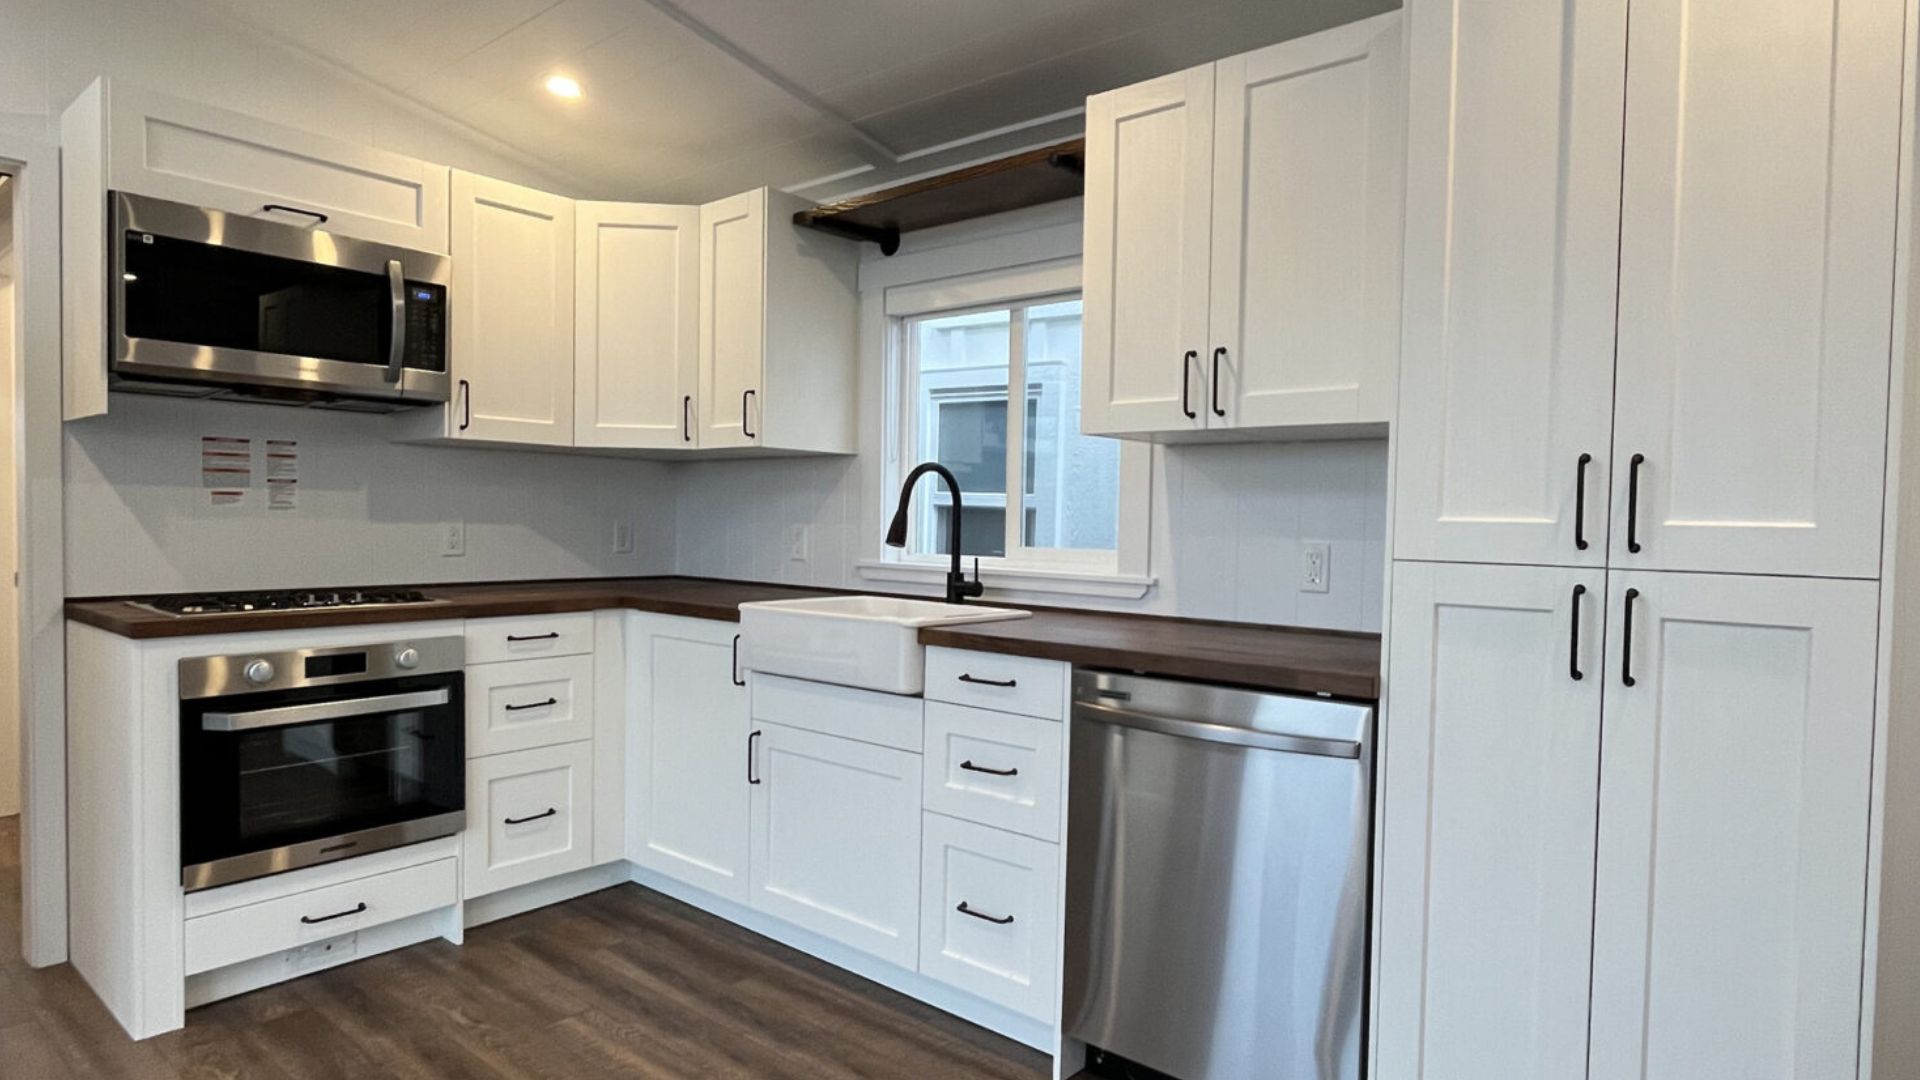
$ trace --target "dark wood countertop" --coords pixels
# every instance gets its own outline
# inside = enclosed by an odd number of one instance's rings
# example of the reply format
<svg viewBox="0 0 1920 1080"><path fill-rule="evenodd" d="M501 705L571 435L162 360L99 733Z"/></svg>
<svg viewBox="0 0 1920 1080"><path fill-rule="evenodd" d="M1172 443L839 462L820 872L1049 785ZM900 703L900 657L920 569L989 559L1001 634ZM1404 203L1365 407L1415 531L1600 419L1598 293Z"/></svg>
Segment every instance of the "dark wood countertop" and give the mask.
<svg viewBox="0 0 1920 1080"><path fill-rule="evenodd" d="M920 640L926 644L1059 660L1071 663L1293 692L1372 700L1379 696L1380 639L1378 635L1036 607L1031 619L922 630ZM141 639L337 626L620 609L738 622L740 603L828 595L834 590L684 577L655 577L433 586L420 586L436 605L174 617L135 606L130 598L73 599L66 604L66 618L127 637Z"/></svg>

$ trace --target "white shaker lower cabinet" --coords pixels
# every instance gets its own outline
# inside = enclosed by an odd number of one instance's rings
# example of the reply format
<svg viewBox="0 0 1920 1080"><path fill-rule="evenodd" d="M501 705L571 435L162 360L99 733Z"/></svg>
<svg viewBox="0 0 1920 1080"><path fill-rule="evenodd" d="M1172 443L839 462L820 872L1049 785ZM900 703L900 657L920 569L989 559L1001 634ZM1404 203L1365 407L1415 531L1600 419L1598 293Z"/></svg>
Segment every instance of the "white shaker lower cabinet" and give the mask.
<svg viewBox="0 0 1920 1080"><path fill-rule="evenodd" d="M1059 849L1056 845L930 812L924 816L919 966L920 973L1048 1023L1057 1008L1057 981L1059 926Z"/></svg>
<svg viewBox="0 0 1920 1080"><path fill-rule="evenodd" d="M1762 1080L1854 1077L1859 1041L1874 701L1877 589L1873 582L1615 572L1609 585L1607 709L1601 776L1592 1014L1591 1080Z"/></svg>
<svg viewBox="0 0 1920 1080"><path fill-rule="evenodd" d="M919 958L920 887L921 757L916 753L775 724L757 723L753 731L751 794L751 900L755 909L910 970Z"/></svg>
<svg viewBox="0 0 1920 1080"><path fill-rule="evenodd" d="M1600 570L1401 563L1395 569L1384 802L1377 1074L1385 1080L1580 1077L1586 1064L1594 844L1602 689L1604 574Z"/></svg>
<svg viewBox="0 0 1920 1080"><path fill-rule="evenodd" d="M634 616L628 637L628 667L633 693L634 722L629 738L627 856L637 864L737 903L748 901L748 778L746 770L750 721L747 691L733 668L738 624L668 616Z"/></svg>
<svg viewBox="0 0 1920 1080"><path fill-rule="evenodd" d="M487 756L468 761L464 873L464 896L469 899L588 867L592 861L592 741Z"/></svg>

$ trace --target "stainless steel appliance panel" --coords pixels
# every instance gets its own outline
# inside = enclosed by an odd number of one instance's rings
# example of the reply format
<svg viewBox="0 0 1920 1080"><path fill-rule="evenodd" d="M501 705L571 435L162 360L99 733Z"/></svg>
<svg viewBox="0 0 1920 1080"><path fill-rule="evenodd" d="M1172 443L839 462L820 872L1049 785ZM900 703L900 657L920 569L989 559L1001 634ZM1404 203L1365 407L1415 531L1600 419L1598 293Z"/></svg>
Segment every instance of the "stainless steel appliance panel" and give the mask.
<svg viewBox="0 0 1920 1080"><path fill-rule="evenodd" d="M1079 670L1075 675L1071 746L1064 1022L1068 1035L1185 1080L1355 1080L1361 1075L1367 970L1373 709L1369 706Z"/></svg>

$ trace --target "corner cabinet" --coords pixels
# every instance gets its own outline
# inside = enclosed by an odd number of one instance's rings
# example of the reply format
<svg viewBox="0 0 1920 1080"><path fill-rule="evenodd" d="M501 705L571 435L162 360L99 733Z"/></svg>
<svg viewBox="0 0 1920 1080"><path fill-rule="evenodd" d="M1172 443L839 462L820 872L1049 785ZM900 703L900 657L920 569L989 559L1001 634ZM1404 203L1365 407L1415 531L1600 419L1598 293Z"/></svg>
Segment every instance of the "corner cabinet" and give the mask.
<svg viewBox="0 0 1920 1080"><path fill-rule="evenodd" d="M692 443L690 416L682 404L698 380L699 208L691 206L580 201L576 206L574 325L575 446L624 449L674 448Z"/></svg>
<svg viewBox="0 0 1920 1080"><path fill-rule="evenodd" d="M574 445L574 332L575 217L573 200L456 170L452 176L452 283L450 342L454 395L446 414L447 438L545 446Z"/></svg>
<svg viewBox="0 0 1920 1080"><path fill-rule="evenodd" d="M1335 437L1379 434L1392 414L1398 325L1404 99L1398 11L1088 99L1083 432L1162 441Z"/></svg>
<svg viewBox="0 0 1920 1080"><path fill-rule="evenodd" d="M858 251L854 245L793 225L793 213L812 204L764 187L699 207L698 379L679 401L694 427L685 444L697 449L760 448L793 452L850 453L856 449L854 405L856 397Z"/></svg>

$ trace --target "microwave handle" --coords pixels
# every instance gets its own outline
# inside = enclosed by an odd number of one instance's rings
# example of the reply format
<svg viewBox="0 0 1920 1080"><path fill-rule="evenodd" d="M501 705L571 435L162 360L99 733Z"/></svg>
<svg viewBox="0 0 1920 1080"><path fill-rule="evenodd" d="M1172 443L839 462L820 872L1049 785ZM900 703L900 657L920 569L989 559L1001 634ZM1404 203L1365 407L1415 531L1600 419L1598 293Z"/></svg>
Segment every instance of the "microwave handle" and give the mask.
<svg viewBox="0 0 1920 1080"><path fill-rule="evenodd" d="M442 689L401 693L333 701L325 701L231 713L209 712L202 716L202 729L211 732L234 732L372 715L387 712L443 705L450 701L449 690Z"/></svg>
<svg viewBox="0 0 1920 1080"><path fill-rule="evenodd" d="M397 385L401 382L405 350L406 310L405 280L402 264L397 260L388 260L387 265L387 274L390 293L391 317L390 350L384 379L388 383Z"/></svg>

